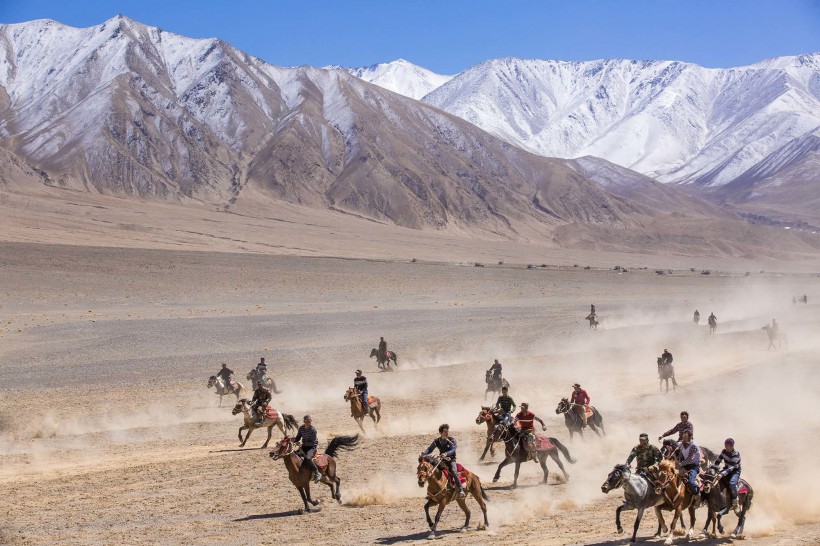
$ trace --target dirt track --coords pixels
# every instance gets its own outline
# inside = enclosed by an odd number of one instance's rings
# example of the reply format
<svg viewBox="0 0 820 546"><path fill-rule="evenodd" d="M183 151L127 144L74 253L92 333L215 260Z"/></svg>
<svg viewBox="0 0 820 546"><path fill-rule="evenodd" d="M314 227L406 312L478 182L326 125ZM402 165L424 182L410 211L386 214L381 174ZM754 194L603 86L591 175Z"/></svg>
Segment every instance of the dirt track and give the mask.
<svg viewBox="0 0 820 546"><path fill-rule="evenodd" d="M820 476L810 467L819 446L817 363L820 280L807 276L704 276L687 273L659 276L654 273L485 267L127 250L9 245L0 245L0 383L4 385L0 402L0 484L0 544L269 544L280 543L395 544L424 539L423 496L414 479L417 453L429 444L441 422L448 422L459 443L459 459L488 485L490 532L451 533L464 519L457 507L448 507L442 520L443 544L617 544L626 540L614 533L614 510L622 497L619 491L603 496L599 487L614 464L623 462L641 431L653 438L674 424L681 409L690 410L699 442L716 450L726 436L735 436L744 458L744 476L757 490L747 527L748 542L763 544L820 544L820 492L803 487ZM369 432L360 450L340 455L343 505L332 504L325 486L313 490L323 503L320 513L299 515L300 500L281 462L273 463L261 449L265 434L256 430L245 449L239 449L235 433L240 423L204 386L223 360L243 378L260 356L266 356L284 394L273 397L276 408L298 416L311 411L325 447L329 436L357 431L341 395L361 366L385 409L380 433ZM531 462L522 469L519 489L511 491L512 468L506 468L499 483L490 484L495 465L477 464L485 430L473 422L483 400L483 372L495 357L501 359L516 402L526 401L578 460L568 484L560 484L550 460L550 486L540 486L540 469ZM562 420L552 411L576 380L582 383L605 418L608 436L570 442ZM666 346L674 353L680 390L659 396L653 360ZM380 374L366 356L382 334L399 354L400 371ZM790 350L768 352L761 326L775 316L790 337ZM709 336L689 321L695 307L705 317L713 310L721 321L717 336ZM594 301L603 320L600 332L589 332L582 319ZM648 514L638 536L648 539L654 531L655 517ZM791 295L809 294L810 306L791 306ZM474 529L481 513L471 500ZM698 511L697 533L706 518ZM631 527L634 511L623 520Z"/></svg>

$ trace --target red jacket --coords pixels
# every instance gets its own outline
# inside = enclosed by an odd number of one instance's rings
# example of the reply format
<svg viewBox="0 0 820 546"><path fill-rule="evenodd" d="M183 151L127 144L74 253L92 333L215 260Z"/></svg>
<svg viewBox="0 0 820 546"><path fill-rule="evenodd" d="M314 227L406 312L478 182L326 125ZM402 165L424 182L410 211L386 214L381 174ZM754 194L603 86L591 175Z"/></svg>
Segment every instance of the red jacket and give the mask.
<svg viewBox="0 0 820 546"><path fill-rule="evenodd" d="M571 396L571 402L576 404L585 405L589 404L590 399L586 391L581 388L578 392L574 391Z"/></svg>
<svg viewBox="0 0 820 546"><path fill-rule="evenodd" d="M516 416L516 420L517 420L522 431L530 431L534 430L534 424L535 414L529 411L525 412L521 411Z"/></svg>

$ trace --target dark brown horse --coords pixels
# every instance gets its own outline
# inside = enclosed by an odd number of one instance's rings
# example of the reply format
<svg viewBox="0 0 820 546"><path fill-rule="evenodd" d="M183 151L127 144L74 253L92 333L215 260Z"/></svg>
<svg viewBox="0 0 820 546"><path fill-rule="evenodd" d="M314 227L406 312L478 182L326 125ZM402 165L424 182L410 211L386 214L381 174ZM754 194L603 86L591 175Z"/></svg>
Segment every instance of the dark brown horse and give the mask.
<svg viewBox="0 0 820 546"><path fill-rule="evenodd" d="M493 478L493 484L499 480L502 468L511 463L515 463L514 481L512 487L516 488L521 464L530 460L537 461L541 466L543 473L543 485L548 482L549 471L546 465L547 456L551 457L562 471L565 481L569 481L569 475L566 471L560 459L559 450L571 465L577 461L572 458L567 448L556 438L548 437L553 446L543 449L538 449L534 452L526 451L526 437L518 428L512 425L506 426L502 424L497 427L501 432L500 436L505 445L505 458L499 465Z"/></svg>
<svg viewBox="0 0 820 546"><path fill-rule="evenodd" d="M270 453L270 457L274 460L282 458L288 471L290 480L298 490L303 501L305 511L311 512L309 504L313 506L319 505L319 501L315 501L311 498L310 487L312 472L309 466L303 463L303 457L297 453L292 438L287 437L276 444L275 448ZM357 448L359 441L359 435L353 436L337 436L331 440L323 455L314 458L322 477L320 482L329 486L332 498L341 503L340 480L336 473L336 458L338 451L347 451Z"/></svg>
<svg viewBox="0 0 820 546"><path fill-rule="evenodd" d="M712 524L712 537L716 537L715 525L721 534L725 532L720 518L731 510L731 501L728 488L714 473L706 473L701 475L704 481L703 495L708 507L708 512L706 524L700 536L704 538L710 536L708 532L709 524ZM742 537L747 512L751 509L754 493L752 488L746 481L741 479L738 483L738 503L741 508L737 526L731 534L732 538Z"/></svg>
<svg viewBox="0 0 820 546"><path fill-rule="evenodd" d="M481 410L476 418L476 425L486 424L487 428L487 435L485 447L479 461L483 461L489 450L491 457L495 457L494 444L496 442L501 441L500 432L496 430L496 426L501 424L502 420L502 414L497 411L493 411L492 407L482 406Z"/></svg>
<svg viewBox="0 0 820 546"><path fill-rule="evenodd" d="M376 348L372 348L370 355L369 354L370 358L376 357L378 366L381 369L385 371L392 371L390 364L391 360L397 368L397 354L392 351L386 351L386 354L383 356Z"/></svg>
<svg viewBox="0 0 820 546"><path fill-rule="evenodd" d="M567 398L563 398L560 402L555 411L556 414L564 414L565 424L570 434L570 442L574 433L578 433L583 439L583 423L581 418L574 410L574 405L570 403ZM601 433L606 434L603 424L603 420L601 415L595 407L590 406L592 413L587 420L587 425L600 437Z"/></svg>
<svg viewBox="0 0 820 546"><path fill-rule="evenodd" d="M349 387L344 396L344 400L349 402L351 407L351 414L362 432L366 433L363 427L363 420L366 415L364 411L361 399L361 394L355 387ZM369 414L374 423L374 427L378 430L378 422L380 421L381 401L377 398L372 396L376 401L376 406L368 409Z"/></svg>
<svg viewBox="0 0 820 546"><path fill-rule="evenodd" d="M419 457L419 464L417 468L417 475L419 488L427 484L427 501L424 507L426 517L430 530L429 538L436 538L436 529L444 509L446 505L455 500L467 517L461 531L466 532L469 527L471 513L466 503L466 498L459 498L456 489L441 470L441 460L431 455ZM478 530L484 530L489 526L485 501L490 501L477 475L469 473L463 486L465 492L471 495L479 505L483 513L483 524L478 524ZM429 508L437 504L437 511L434 522L430 517Z"/></svg>

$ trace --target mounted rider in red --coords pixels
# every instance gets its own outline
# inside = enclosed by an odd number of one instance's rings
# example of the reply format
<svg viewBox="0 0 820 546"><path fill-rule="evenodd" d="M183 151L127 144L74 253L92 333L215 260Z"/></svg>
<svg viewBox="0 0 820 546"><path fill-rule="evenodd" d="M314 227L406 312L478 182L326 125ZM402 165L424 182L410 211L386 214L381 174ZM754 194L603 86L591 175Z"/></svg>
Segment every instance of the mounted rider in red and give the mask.
<svg viewBox="0 0 820 546"><path fill-rule="evenodd" d="M529 411L529 404L525 402L521 404L521 410L515 417L515 421L518 425L522 433L526 435L526 449L529 451L535 451L535 439L534 422L537 421L542 425L542 430L546 431L546 426L544 422L533 413Z"/></svg>
<svg viewBox="0 0 820 546"><path fill-rule="evenodd" d="M587 420L586 409L590 402L590 398L587 392L581 388L580 384L577 383L573 385L574 390L571 396L570 401L577 415L581 418L582 424L582 428L587 426Z"/></svg>

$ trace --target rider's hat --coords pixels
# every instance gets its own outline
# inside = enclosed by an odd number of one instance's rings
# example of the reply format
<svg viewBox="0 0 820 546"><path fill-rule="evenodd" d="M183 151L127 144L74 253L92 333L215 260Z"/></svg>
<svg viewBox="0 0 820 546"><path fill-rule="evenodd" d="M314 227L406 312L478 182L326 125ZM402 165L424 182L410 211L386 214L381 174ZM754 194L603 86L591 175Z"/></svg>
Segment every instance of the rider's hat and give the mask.
<svg viewBox="0 0 820 546"><path fill-rule="evenodd" d="M576 383L572 386L575 387L579 388L582 386L578 383Z"/></svg>
<svg viewBox="0 0 820 546"><path fill-rule="evenodd" d="M354 372L357 374L359 374L363 373L362 370L358 369Z"/></svg>
<svg viewBox="0 0 820 546"><path fill-rule="evenodd" d="M648 434L646 433L642 433L639 435L639 439L642 440L648 440Z"/></svg>

